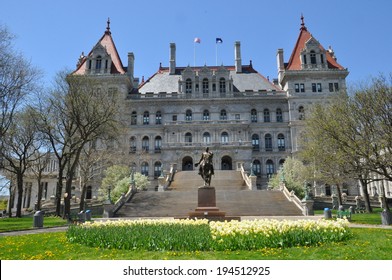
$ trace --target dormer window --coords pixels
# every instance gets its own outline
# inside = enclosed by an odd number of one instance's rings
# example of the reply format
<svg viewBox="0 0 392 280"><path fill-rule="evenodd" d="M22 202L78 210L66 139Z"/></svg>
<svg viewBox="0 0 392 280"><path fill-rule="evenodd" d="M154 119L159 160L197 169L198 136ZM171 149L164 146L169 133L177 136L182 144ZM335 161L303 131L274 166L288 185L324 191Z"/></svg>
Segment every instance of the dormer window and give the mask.
<svg viewBox="0 0 392 280"><path fill-rule="evenodd" d="M310 51L310 60L311 64L317 64L316 61L316 55L315 51L311 50L313 51Z"/></svg>
<svg viewBox="0 0 392 280"><path fill-rule="evenodd" d="M102 60L101 56L99 56L96 58L96 62L95 69L99 71L101 68L102 64Z"/></svg>
<svg viewBox="0 0 392 280"><path fill-rule="evenodd" d="M208 79L204 78L202 83L203 93L209 93L209 83Z"/></svg>
<svg viewBox="0 0 392 280"><path fill-rule="evenodd" d="M188 93L192 93L192 83L191 79L187 79L186 81L185 88L185 92Z"/></svg>

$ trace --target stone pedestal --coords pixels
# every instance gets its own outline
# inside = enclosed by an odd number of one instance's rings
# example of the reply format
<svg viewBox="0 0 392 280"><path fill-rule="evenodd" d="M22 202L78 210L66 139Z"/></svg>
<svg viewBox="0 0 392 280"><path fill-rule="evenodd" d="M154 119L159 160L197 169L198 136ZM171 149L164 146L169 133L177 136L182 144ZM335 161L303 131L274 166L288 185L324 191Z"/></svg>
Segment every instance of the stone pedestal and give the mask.
<svg viewBox="0 0 392 280"><path fill-rule="evenodd" d="M189 218L197 218L218 219L224 219L226 213L221 211L219 211L219 209L216 205L216 192L214 187L202 187L198 189L198 206L195 210L195 211L189 213Z"/></svg>

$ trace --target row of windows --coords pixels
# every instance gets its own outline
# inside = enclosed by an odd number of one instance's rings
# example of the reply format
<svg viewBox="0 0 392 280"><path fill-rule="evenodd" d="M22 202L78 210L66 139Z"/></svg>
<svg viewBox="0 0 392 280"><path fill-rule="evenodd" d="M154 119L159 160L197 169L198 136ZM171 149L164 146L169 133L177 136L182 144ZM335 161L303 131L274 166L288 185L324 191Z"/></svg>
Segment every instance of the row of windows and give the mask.
<svg viewBox="0 0 392 280"><path fill-rule="evenodd" d="M266 151L273 151L273 140L272 135L268 133L264 138L264 146ZM284 151L286 148L285 141L285 137L281 132L277 137L277 146L280 151ZM260 147L260 139L258 134L252 134L252 144L253 150L258 151ZM154 151L158 153L161 151L162 143L162 136L156 136L154 140ZM146 151L150 151L150 139L147 135L142 138L142 150ZM130 152L132 153L136 152L137 148L136 137L132 136L130 139ZM205 144L210 144L212 138L210 132L204 132L202 136L202 142ZM222 132L220 137L220 141L222 144L226 144L230 141L228 132ZM188 132L185 135L185 145L189 145L193 142L193 138L192 133Z"/></svg>
<svg viewBox="0 0 392 280"><path fill-rule="evenodd" d="M265 163L265 173L269 176L270 176L275 173L275 164L273 160L272 159L268 159ZM255 175L261 175L262 173L262 165L260 160L257 159L252 162L252 170ZM283 164L285 160L283 159L282 158L279 162L279 166L280 168Z"/></svg>
<svg viewBox="0 0 392 280"><path fill-rule="evenodd" d="M264 109L263 114L263 122L271 122L271 114L269 109ZM148 110L143 113L143 120L142 118L143 125L150 125L150 114ZM251 122L253 123L258 122L258 113L256 109L251 109ZM275 113L276 113L276 122L283 122L283 114L282 109L278 108ZM192 110L187 109L185 113L185 121L193 121L193 114ZM158 110L155 115L155 124L162 124L162 113ZM137 112L133 111L131 115L131 125L137 125ZM209 110L204 110L202 116L202 120L206 121L210 120L210 114ZM226 120L228 119L226 110L220 110L219 120ZM175 114L172 119L173 121L177 121L177 117ZM236 117L237 120L237 114Z"/></svg>
<svg viewBox="0 0 392 280"><path fill-rule="evenodd" d="M185 93L189 93L188 94L192 93L193 89L193 83L191 79L187 78L185 82ZM220 78L219 83L219 92L222 93L226 93L226 82L225 78ZM202 82L202 92L205 93L209 93L210 89L209 88L209 81L206 77ZM195 83L195 87L194 91L199 92L199 84L197 83ZM213 83L212 86L212 91L215 92L216 92L216 83Z"/></svg>
<svg viewBox="0 0 392 280"><path fill-rule="evenodd" d="M266 151L272 151L273 149L273 139L271 135L272 134L266 134L264 138L264 147ZM285 151L286 147L285 142L285 136L282 134L278 134L277 139L277 146L279 151ZM252 147L254 151L258 151L260 148L260 139L258 134L253 134L252 137Z"/></svg>
<svg viewBox="0 0 392 280"><path fill-rule="evenodd" d="M303 92L301 93L305 92L305 84L303 83L297 83L294 85L294 89L296 93ZM311 84L312 92L322 92L322 84L320 83L313 83ZM339 91L339 83L329 83L329 92L335 92Z"/></svg>

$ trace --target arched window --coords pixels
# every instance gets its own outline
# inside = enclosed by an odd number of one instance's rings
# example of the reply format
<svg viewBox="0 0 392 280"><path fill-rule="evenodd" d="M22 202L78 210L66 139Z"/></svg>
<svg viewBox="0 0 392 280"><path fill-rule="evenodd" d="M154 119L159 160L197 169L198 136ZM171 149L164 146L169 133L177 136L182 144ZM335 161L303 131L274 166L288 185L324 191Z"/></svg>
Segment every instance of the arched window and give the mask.
<svg viewBox="0 0 392 280"><path fill-rule="evenodd" d="M280 160L279 161L279 169L281 169L283 167L285 160L286 159L282 159Z"/></svg>
<svg viewBox="0 0 392 280"><path fill-rule="evenodd" d="M147 176L149 175L149 166L147 162L143 162L141 165L141 174Z"/></svg>
<svg viewBox="0 0 392 280"><path fill-rule="evenodd" d="M221 135L221 143L224 144L228 144L229 140L229 136L227 132L223 132Z"/></svg>
<svg viewBox="0 0 392 280"><path fill-rule="evenodd" d="M187 79L186 81L185 88L185 92L188 93L192 93L192 83L191 79Z"/></svg>
<svg viewBox="0 0 392 280"><path fill-rule="evenodd" d="M266 172L269 178L274 172L274 164L272 160L270 159L269 158L266 162Z"/></svg>
<svg viewBox="0 0 392 280"><path fill-rule="evenodd" d="M278 143L277 141L279 151L284 151L285 149L285 138L283 134L278 134Z"/></svg>
<svg viewBox="0 0 392 280"><path fill-rule="evenodd" d="M133 111L131 115L131 125L136 125L137 123L137 112L135 111Z"/></svg>
<svg viewBox="0 0 392 280"><path fill-rule="evenodd" d="M211 137L209 132L204 132L203 135L203 144L207 144L211 143Z"/></svg>
<svg viewBox="0 0 392 280"><path fill-rule="evenodd" d="M270 119L270 113L269 109L264 109L264 122L268 122L272 121Z"/></svg>
<svg viewBox="0 0 392 280"><path fill-rule="evenodd" d="M192 134L189 132L188 131L185 135L185 145L189 146L192 145Z"/></svg>
<svg viewBox="0 0 392 280"><path fill-rule="evenodd" d="M203 113L203 120L205 120L205 121L210 119L210 115L208 110L204 110Z"/></svg>
<svg viewBox="0 0 392 280"><path fill-rule="evenodd" d="M96 61L95 69L98 70L100 70L102 66L102 60L101 56L97 56Z"/></svg>
<svg viewBox="0 0 392 280"><path fill-rule="evenodd" d="M147 111L145 111L143 115L143 125L148 125L149 123L149 112Z"/></svg>
<svg viewBox="0 0 392 280"><path fill-rule="evenodd" d="M251 112L251 121L252 123L256 123L257 121L257 111L256 109L252 109Z"/></svg>
<svg viewBox="0 0 392 280"><path fill-rule="evenodd" d="M305 110L303 106L300 106L298 109L299 116L299 120L304 120L305 118Z"/></svg>
<svg viewBox="0 0 392 280"><path fill-rule="evenodd" d="M259 151L259 135L257 134L253 134L252 137L252 147L254 151Z"/></svg>
<svg viewBox="0 0 392 280"><path fill-rule="evenodd" d="M224 110L221 110L220 115L220 120L227 120L227 114L226 110L222 109Z"/></svg>
<svg viewBox="0 0 392 280"><path fill-rule="evenodd" d="M283 122L283 114L281 109L279 108L277 109L276 110L276 121L279 122Z"/></svg>
<svg viewBox="0 0 392 280"><path fill-rule="evenodd" d="M203 78L202 87L203 93L209 93L209 82L207 78L205 78L204 80Z"/></svg>
<svg viewBox="0 0 392 280"><path fill-rule="evenodd" d="M265 137L265 150L268 151L272 151L272 138L271 134L266 134Z"/></svg>
<svg viewBox="0 0 392 280"><path fill-rule="evenodd" d="M252 170L253 168L253 173L256 175L261 175L261 162L258 160L254 160L253 163Z"/></svg>
<svg viewBox="0 0 392 280"><path fill-rule="evenodd" d="M317 64L316 61L316 55L315 51L311 50L313 51L310 51L310 60L311 64Z"/></svg>
<svg viewBox="0 0 392 280"><path fill-rule="evenodd" d="M162 116L161 111L158 111L156 112L155 123L158 125L162 124Z"/></svg>
<svg viewBox="0 0 392 280"><path fill-rule="evenodd" d="M154 178L158 178L161 174L162 169L162 165L161 162L155 162L154 167Z"/></svg>
<svg viewBox="0 0 392 280"><path fill-rule="evenodd" d="M225 78L220 78L219 83L219 92L222 93L226 93L226 83Z"/></svg>
<svg viewBox="0 0 392 280"><path fill-rule="evenodd" d="M142 140L142 150L148 152L149 150L149 138L148 136L144 136Z"/></svg>
<svg viewBox="0 0 392 280"><path fill-rule="evenodd" d="M192 111L190 110L186 110L185 117L185 121L192 121Z"/></svg>
<svg viewBox="0 0 392 280"><path fill-rule="evenodd" d="M136 151L136 139L133 135L130 139L130 153L135 153Z"/></svg>
<svg viewBox="0 0 392 280"><path fill-rule="evenodd" d="M159 153L161 152L162 140L161 136L156 136L154 142L155 153Z"/></svg>

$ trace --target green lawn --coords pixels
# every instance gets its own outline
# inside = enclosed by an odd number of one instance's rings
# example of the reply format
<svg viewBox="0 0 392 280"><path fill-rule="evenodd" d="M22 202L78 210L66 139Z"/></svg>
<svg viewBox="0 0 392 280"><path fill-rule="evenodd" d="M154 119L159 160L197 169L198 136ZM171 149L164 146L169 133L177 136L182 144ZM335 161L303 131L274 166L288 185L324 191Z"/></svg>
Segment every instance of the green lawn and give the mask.
<svg viewBox="0 0 392 280"><path fill-rule="evenodd" d="M381 223L381 215L382 209L380 208L374 208L372 213L357 213L352 215L351 220L352 223L363 224L380 225ZM315 210L315 214L323 215L324 211L322 210ZM337 213L337 210L331 210L333 215L331 216L336 217Z"/></svg>
<svg viewBox="0 0 392 280"><path fill-rule="evenodd" d="M0 232L12 231L19 230L24 230L33 229L33 217L23 217L21 218L4 218L0 219ZM67 224L67 221L59 217L55 217L51 216L49 217L44 217L44 227L53 227L65 225Z"/></svg>
<svg viewBox="0 0 392 280"><path fill-rule="evenodd" d="M331 243L322 245L315 247L297 247L282 249L265 249L250 251L235 251L231 252L227 251L219 252L215 251L205 252L175 252L171 251L161 252L139 251L133 251L110 249L101 249L88 247L78 244L70 244L66 238L65 232L12 236L0 237L0 260L33 260L37 259L54 260L158 260L166 259L207 260L217 259L218 260L236 260L234 259L247 260L265 259L272 260L378 260L385 259L392 260L392 230L388 229L366 229L352 228L353 238L343 243Z"/></svg>
<svg viewBox="0 0 392 280"><path fill-rule="evenodd" d="M31 260L35 259L58 260L138 260L186 259L209 260L215 259L220 260L250 259L287 260L378 260L385 259L392 260L392 229L358 228L351 228L352 238L342 243L322 244L316 247L296 247L281 249L272 249L268 248L251 251L227 251L219 252L215 251L201 252L182 252L168 251L164 252L134 251L93 248L78 244L73 244L68 241L64 232L37 234L30 234L15 236L0 236L0 260ZM9 218L0 219L0 231L18 230L32 228L33 218ZM352 223L381 224L380 212L370 214L354 214ZM44 227L65 225L67 221L56 217L44 217Z"/></svg>

